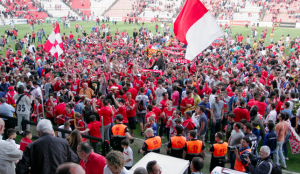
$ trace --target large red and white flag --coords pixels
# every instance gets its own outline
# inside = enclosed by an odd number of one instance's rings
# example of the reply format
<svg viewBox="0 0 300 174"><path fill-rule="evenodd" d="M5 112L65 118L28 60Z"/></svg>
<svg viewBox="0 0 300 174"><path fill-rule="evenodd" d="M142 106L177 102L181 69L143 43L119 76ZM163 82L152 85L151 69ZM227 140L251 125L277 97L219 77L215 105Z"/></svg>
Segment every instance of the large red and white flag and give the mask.
<svg viewBox="0 0 300 174"><path fill-rule="evenodd" d="M53 25L53 30L49 36L44 46L44 50L47 52L50 52L53 57L54 55L57 59L64 51L64 49L62 39L60 32L59 24L57 22L55 27L55 25Z"/></svg>
<svg viewBox="0 0 300 174"><path fill-rule="evenodd" d="M174 24L174 32L177 38L182 42L187 45L186 54L185 58L189 60L193 60L196 56L209 46L214 40L223 35L222 29L220 28L215 19L203 4L198 0L187 0L183 8L177 18Z"/></svg>

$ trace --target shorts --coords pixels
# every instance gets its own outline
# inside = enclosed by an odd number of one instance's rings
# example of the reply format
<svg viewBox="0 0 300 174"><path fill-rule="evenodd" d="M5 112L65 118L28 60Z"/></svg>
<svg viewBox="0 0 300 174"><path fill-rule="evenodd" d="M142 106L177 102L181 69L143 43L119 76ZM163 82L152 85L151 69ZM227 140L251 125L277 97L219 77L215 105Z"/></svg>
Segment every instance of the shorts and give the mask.
<svg viewBox="0 0 300 174"><path fill-rule="evenodd" d="M134 116L135 117L130 117L128 118L129 124L129 128L132 129L136 129L136 117Z"/></svg>
<svg viewBox="0 0 300 174"><path fill-rule="evenodd" d="M137 116L137 122L141 123L142 121L142 123L146 123L146 117L145 119L146 113L138 113Z"/></svg>
<svg viewBox="0 0 300 174"><path fill-rule="evenodd" d="M0 43L0 46L3 47L5 45L2 43Z"/></svg>

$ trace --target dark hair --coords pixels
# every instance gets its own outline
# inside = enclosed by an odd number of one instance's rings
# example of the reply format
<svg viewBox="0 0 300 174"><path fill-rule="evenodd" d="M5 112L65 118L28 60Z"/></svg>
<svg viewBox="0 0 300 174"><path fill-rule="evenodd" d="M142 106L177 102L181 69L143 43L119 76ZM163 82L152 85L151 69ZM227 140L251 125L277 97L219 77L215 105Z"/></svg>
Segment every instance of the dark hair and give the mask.
<svg viewBox="0 0 300 174"><path fill-rule="evenodd" d="M156 100L152 100L151 103L154 107L156 104Z"/></svg>
<svg viewBox="0 0 300 174"><path fill-rule="evenodd" d="M165 97L168 93L169 92L165 92L161 95Z"/></svg>
<svg viewBox="0 0 300 174"><path fill-rule="evenodd" d="M91 122L92 122L96 120L96 116L94 115L92 115L89 117L90 121Z"/></svg>
<svg viewBox="0 0 300 174"><path fill-rule="evenodd" d="M182 120L180 118L176 118L178 119L175 119L175 123L182 123Z"/></svg>
<svg viewBox="0 0 300 174"><path fill-rule="evenodd" d="M232 112L227 115L231 117L231 118L235 118L235 114Z"/></svg>
<svg viewBox="0 0 300 174"><path fill-rule="evenodd" d="M269 130L272 131L274 129L275 125L273 122L269 121L268 126Z"/></svg>
<svg viewBox="0 0 300 174"><path fill-rule="evenodd" d="M200 110L203 112L205 112L205 108L206 110L205 106L201 105L200 106Z"/></svg>
<svg viewBox="0 0 300 174"><path fill-rule="evenodd" d="M22 85L20 86L19 86L18 90L18 94L23 94L24 92L24 86Z"/></svg>
<svg viewBox="0 0 300 174"><path fill-rule="evenodd" d="M144 89L145 90L142 86L140 89L141 94L142 93L144 93Z"/></svg>
<svg viewBox="0 0 300 174"><path fill-rule="evenodd" d="M221 141L223 138L223 134L220 132L215 133L218 135L216 135Z"/></svg>
<svg viewBox="0 0 300 174"><path fill-rule="evenodd" d="M181 125L176 125L175 128L176 132L177 130L177 135L178 135L182 134L183 128Z"/></svg>
<svg viewBox="0 0 300 174"><path fill-rule="evenodd" d="M276 108L276 104L275 103L271 103L271 106L274 110Z"/></svg>
<svg viewBox="0 0 300 174"><path fill-rule="evenodd" d="M116 119L120 121L123 121L123 115L119 114L117 116L116 114Z"/></svg>
<svg viewBox="0 0 300 174"><path fill-rule="evenodd" d="M23 134L23 137L27 137L25 136L32 134L32 131L30 130L25 130Z"/></svg>
<svg viewBox="0 0 300 174"><path fill-rule="evenodd" d="M59 103L63 103L64 102L64 98L65 97L61 96L59 98Z"/></svg>
<svg viewBox="0 0 300 174"><path fill-rule="evenodd" d="M192 115L192 111L186 111L185 113L186 115L191 117Z"/></svg>
<svg viewBox="0 0 300 174"><path fill-rule="evenodd" d="M238 126L238 129L241 129L241 123L237 122L235 124L237 128Z"/></svg>
<svg viewBox="0 0 300 174"><path fill-rule="evenodd" d="M187 90L186 93L187 94L191 94L193 92L191 90Z"/></svg>
<svg viewBox="0 0 300 174"><path fill-rule="evenodd" d="M240 123L241 122L243 124L247 123L247 120L245 119L241 119Z"/></svg>
<svg viewBox="0 0 300 174"><path fill-rule="evenodd" d="M151 161L150 160L147 164L146 168L148 173L150 173L150 172L154 173L153 166L157 164L157 161L155 160Z"/></svg>
<svg viewBox="0 0 300 174"><path fill-rule="evenodd" d="M190 130L189 133L191 137L196 138L196 136L197 132L194 130Z"/></svg>
<svg viewBox="0 0 300 174"><path fill-rule="evenodd" d="M203 169L204 163L204 162L202 158L200 157L195 157L193 158L191 164L192 162L193 168L197 171L201 171L202 167Z"/></svg>
<svg viewBox="0 0 300 174"><path fill-rule="evenodd" d="M151 111L153 110L153 106L149 104L147 107L148 110Z"/></svg>
<svg viewBox="0 0 300 174"><path fill-rule="evenodd" d="M90 154L92 150L92 148L89 143L85 142L83 142L77 145L80 146L79 150L82 151L87 154Z"/></svg>
<svg viewBox="0 0 300 174"><path fill-rule="evenodd" d="M8 132L6 133L8 137L9 137L18 131L14 130L16 129L10 128L6 131Z"/></svg>
<svg viewBox="0 0 300 174"><path fill-rule="evenodd" d="M121 142L121 145L128 146L129 145L129 141L127 139L123 139Z"/></svg>
<svg viewBox="0 0 300 174"><path fill-rule="evenodd" d="M251 141L250 140L248 137L243 137L242 139L246 141L246 143L250 144Z"/></svg>
<svg viewBox="0 0 300 174"><path fill-rule="evenodd" d="M245 124L245 125L247 129L252 130L253 128L252 124L248 122Z"/></svg>
<svg viewBox="0 0 300 174"><path fill-rule="evenodd" d="M285 102L284 104L287 108L291 105L290 104L289 102Z"/></svg>

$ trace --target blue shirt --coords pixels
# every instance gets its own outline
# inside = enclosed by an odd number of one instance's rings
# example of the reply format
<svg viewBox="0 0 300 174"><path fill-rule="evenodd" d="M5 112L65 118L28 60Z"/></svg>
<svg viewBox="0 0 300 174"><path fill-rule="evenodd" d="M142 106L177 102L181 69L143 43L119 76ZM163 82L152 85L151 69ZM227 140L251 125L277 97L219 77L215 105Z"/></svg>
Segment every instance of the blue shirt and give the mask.
<svg viewBox="0 0 300 174"><path fill-rule="evenodd" d="M287 112L289 114L289 118L291 118L292 112L291 110L287 109L286 110L282 110L282 112Z"/></svg>
<svg viewBox="0 0 300 174"><path fill-rule="evenodd" d="M8 82L7 84L7 82L3 84L1 81L0 88L0 92L1 90L4 94L5 96L8 91L8 87L10 86Z"/></svg>
<svg viewBox="0 0 300 174"><path fill-rule="evenodd" d="M13 112L15 112L15 108L12 106L6 103L4 103L0 105L0 114L2 114L6 116L13 117ZM8 120L4 118L3 118L3 120Z"/></svg>
<svg viewBox="0 0 300 174"><path fill-rule="evenodd" d="M205 104L202 100L202 102L198 104L198 106L202 106L201 105L205 107L206 108L210 109L210 103L208 102ZM206 111L204 112L207 118L208 118L208 110L204 110Z"/></svg>
<svg viewBox="0 0 300 174"><path fill-rule="evenodd" d="M82 116L83 113L82 110L84 107L84 106L83 102L80 102L76 104L74 110L75 112L79 112Z"/></svg>
<svg viewBox="0 0 300 174"><path fill-rule="evenodd" d="M275 152L277 144L277 137L276 132L272 131L269 131L265 136L263 142L263 146L266 145L270 148L271 154L273 154Z"/></svg>
<svg viewBox="0 0 300 174"><path fill-rule="evenodd" d="M257 140L259 140L260 132L260 130L256 128L253 128L252 131L252 133L256 135L257 136Z"/></svg>
<svg viewBox="0 0 300 174"><path fill-rule="evenodd" d="M155 123L151 125L151 127L153 130L154 136L158 136L158 131L156 123Z"/></svg>

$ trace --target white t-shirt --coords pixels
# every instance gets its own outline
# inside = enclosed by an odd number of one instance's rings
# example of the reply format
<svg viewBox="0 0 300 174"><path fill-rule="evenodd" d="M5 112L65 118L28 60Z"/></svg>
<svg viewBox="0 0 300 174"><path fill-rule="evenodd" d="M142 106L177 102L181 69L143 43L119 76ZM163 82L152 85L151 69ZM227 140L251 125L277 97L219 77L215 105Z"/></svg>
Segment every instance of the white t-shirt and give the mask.
<svg viewBox="0 0 300 174"><path fill-rule="evenodd" d="M125 165L127 167L132 167L133 165L133 153L132 149L128 146L128 147L126 150L124 147L123 154L125 158L125 162L126 161L129 159L131 159L131 161L126 162Z"/></svg>
<svg viewBox="0 0 300 174"><path fill-rule="evenodd" d="M104 174L113 174L107 166L107 164L104 168L103 173ZM121 174L129 174L129 172L124 166L120 173Z"/></svg>
<svg viewBox="0 0 300 174"><path fill-rule="evenodd" d="M57 136L58 137L62 138L62 136L61 132L58 131ZM61 129L64 129L64 125L62 125L57 128ZM65 133L65 137L66 137L70 134ZM72 131L72 128L71 127L67 130Z"/></svg>

